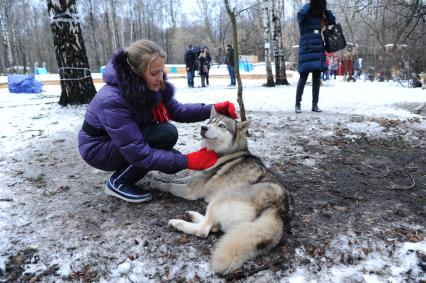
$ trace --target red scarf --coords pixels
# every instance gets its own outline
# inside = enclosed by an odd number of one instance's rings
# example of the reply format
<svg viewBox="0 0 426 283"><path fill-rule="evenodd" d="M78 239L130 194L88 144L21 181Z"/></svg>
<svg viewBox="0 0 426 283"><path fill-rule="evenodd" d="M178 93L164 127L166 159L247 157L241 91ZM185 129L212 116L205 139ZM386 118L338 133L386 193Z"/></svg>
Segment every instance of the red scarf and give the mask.
<svg viewBox="0 0 426 283"><path fill-rule="evenodd" d="M167 123L170 119L170 115L167 109L161 100L160 103L156 106L153 108L152 112L154 121L160 123Z"/></svg>

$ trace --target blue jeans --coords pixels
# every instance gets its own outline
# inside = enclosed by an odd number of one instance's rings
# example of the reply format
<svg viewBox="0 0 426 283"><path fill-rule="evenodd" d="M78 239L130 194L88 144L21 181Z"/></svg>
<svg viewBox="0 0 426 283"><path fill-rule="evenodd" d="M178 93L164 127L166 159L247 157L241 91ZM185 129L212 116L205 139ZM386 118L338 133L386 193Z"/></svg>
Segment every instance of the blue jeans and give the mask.
<svg viewBox="0 0 426 283"><path fill-rule="evenodd" d="M195 71L193 70L189 70L191 71L187 71L187 77L188 87L194 87L194 81Z"/></svg>
<svg viewBox="0 0 426 283"><path fill-rule="evenodd" d="M228 66L228 70L231 81L231 85L235 86L236 85L236 81L234 67L230 65L226 65Z"/></svg>
<svg viewBox="0 0 426 283"><path fill-rule="evenodd" d="M329 71L328 70L323 72L322 73L322 77L323 81L329 80Z"/></svg>

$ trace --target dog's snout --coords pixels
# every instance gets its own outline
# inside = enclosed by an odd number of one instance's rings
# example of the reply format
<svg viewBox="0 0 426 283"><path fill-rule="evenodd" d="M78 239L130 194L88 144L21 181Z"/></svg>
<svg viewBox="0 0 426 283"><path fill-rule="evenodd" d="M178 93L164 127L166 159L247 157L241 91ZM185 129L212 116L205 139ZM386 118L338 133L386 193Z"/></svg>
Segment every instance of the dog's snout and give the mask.
<svg viewBox="0 0 426 283"><path fill-rule="evenodd" d="M204 133L208 130L208 127L206 126L201 126L201 132Z"/></svg>

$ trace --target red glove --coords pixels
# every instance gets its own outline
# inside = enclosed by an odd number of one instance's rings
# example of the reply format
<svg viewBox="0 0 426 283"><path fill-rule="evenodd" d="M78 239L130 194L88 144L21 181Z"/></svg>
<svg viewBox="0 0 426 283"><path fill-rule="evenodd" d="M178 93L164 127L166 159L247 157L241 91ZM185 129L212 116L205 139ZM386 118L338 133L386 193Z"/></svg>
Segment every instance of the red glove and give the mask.
<svg viewBox="0 0 426 283"><path fill-rule="evenodd" d="M222 102L214 104L215 110L220 113L227 116L231 117L233 119L237 119L237 114L235 110L235 107L233 103L228 101L224 101L226 102Z"/></svg>
<svg viewBox="0 0 426 283"><path fill-rule="evenodd" d="M214 165L218 159L217 154L213 151L208 150L205 148L203 148L198 151L187 154L188 163L187 168L193 170L203 170L208 168Z"/></svg>

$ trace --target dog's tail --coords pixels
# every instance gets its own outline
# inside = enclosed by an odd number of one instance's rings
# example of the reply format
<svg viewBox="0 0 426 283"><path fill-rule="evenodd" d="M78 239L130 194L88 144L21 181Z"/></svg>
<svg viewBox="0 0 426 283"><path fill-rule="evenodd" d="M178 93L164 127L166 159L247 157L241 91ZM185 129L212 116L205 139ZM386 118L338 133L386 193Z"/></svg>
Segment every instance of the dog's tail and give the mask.
<svg viewBox="0 0 426 283"><path fill-rule="evenodd" d="M238 268L246 261L254 257L264 250L274 246L280 241L283 233L283 223L276 208L268 208L257 218L254 221L250 222L241 223L229 230L220 240L213 251L211 265L212 269L217 273L226 274Z"/></svg>

